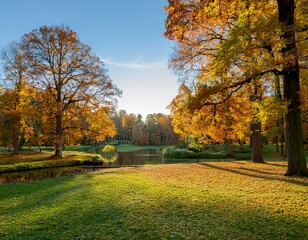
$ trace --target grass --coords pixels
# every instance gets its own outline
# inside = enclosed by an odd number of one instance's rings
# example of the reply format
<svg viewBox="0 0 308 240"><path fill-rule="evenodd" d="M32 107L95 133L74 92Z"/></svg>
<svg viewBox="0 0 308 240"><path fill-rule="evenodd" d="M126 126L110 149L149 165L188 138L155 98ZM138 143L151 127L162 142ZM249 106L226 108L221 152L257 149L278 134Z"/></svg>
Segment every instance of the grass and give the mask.
<svg viewBox="0 0 308 240"><path fill-rule="evenodd" d="M156 165L115 170L108 170L94 174L85 174L25 183L0 185L0 239L6 240L49 239L253 239L306 239L308 232L308 212L307 195L308 179L297 177L283 177L287 163L254 164L247 162L219 162L214 163Z"/></svg>
<svg viewBox="0 0 308 240"><path fill-rule="evenodd" d="M51 156L53 156L53 152L47 152L43 151L41 152L32 152L30 155L26 152L22 152L19 156L15 156L8 153L0 152L0 172L6 172L20 170L36 169L43 168L65 166L71 166L80 165L87 161L91 161L95 154L85 154L78 152L63 152L63 159L55 159Z"/></svg>
<svg viewBox="0 0 308 240"><path fill-rule="evenodd" d="M132 144L121 144L116 146L117 147L117 151L120 152L130 152L139 150L148 149L162 149L167 146L158 145L160 146L150 145L145 145L141 146Z"/></svg>

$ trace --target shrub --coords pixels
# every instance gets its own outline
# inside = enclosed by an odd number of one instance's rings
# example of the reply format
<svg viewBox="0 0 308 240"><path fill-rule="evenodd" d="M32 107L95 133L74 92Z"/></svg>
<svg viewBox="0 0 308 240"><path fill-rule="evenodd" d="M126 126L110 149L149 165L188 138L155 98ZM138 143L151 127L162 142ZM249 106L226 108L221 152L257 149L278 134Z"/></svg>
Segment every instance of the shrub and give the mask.
<svg viewBox="0 0 308 240"><path fill-rule="evenodd" d="M222 152L213 153L199 152L194 152L190 150L180 149L168 149L167 147L167 149L163 151L163 156L168 159L224 159L228 158L226 154Z"/></svg>
<svg viewBox="0 0 308 240"><path fill-rule="evenodd" d="M189 144L188 149L194 152L201 152L203 148L204 147L200 144L198 144L194 142L193 142Z"/></svg>
<svg viewBox="0 0 308 240"><path fill-rule="evenodd" d="M106 145L102 150L103 154L104 153L116 152L116 147L112 145Z"/></svg>

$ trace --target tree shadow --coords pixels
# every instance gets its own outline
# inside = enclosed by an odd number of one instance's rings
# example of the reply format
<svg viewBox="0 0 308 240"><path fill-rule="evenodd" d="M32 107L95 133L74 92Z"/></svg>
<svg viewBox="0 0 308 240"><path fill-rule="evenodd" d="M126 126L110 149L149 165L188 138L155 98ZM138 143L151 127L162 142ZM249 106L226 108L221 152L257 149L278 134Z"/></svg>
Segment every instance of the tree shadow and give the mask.
<svg viewBox="0 0 308 240"><path fill-rule="evenodd" d="M281 164L275 163L271 163L273 162L269 163L266 164L279 167L281 167L285 168L286 166Z"/></svg>
<svg viewBox="0 0 308 240"><path fill-rule="evenodd" d="M143 188L138 182L136 186L129 184L122 186L120 191L112 191L112 184L105 182L111 192L105 198L95 191L91 193L91 185L96 183L90 181L92 176L88 176L89 184L86 188L90 196L82 195L78 192L72 192L78 201L69 203L59 209L57 198L50 199L47 195L37 200L42 203L40 207L28 206L36 218L31 219L31 223L25 222L24 226L18 225L10 225L7 232L2 234L3 239L125 239L202 239L206 236L212 236L208 239L272 239L285 238L302 239L306 232L304 218L287 217L282 214L274 215L259 205L253 207L243 204L237 199L223 199L223 193L214 199L201 195L184 196L187 189L183 189L180 195L175 192L166 193L160 192L155 195L149 195L148 190ZM44 215L40 212L40 208L48 207L53 210ZM25 217L29 213L18 211L18 215ZM67 190L70 194L78 184ZM293 232L295 228L305 230ZM131 196L123 200L127 194ZM192 201L197 197L199 201ZM56 194L66 194L60 192ZM264 231L258 229L268 229Z"/></svg>
<svg viewBox="0 0 308 240"><path fill-rule="evenodd" d="M216 169L219 170L225 171L237 174L251 177L261 179L263 179L281 181L302 186L308 186L307 178L303 177L296 176L288 177L270 172L271 171L262 171L254 169L244 168L246 167L241 167L237 169L230 169L225 167L213 165L212 164L203 162L204 163L198 163L198 165ZM243 170L245 171L247 172L243 172Z"/></svg>

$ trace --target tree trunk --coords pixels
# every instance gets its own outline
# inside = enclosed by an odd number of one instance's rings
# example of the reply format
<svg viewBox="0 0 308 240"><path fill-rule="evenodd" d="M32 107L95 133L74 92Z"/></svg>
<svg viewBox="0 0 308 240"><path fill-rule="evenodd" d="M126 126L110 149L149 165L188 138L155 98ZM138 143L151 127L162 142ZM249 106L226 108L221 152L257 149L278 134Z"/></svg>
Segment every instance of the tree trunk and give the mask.
<svg viewBox="0 0 308 240"><path fill-rule="evenodd" d="M55 152L55 156L61 158L62 158L62 138L63 134L62 125L63 117L62 106L61 89L61 88L58 84L57 89L57 105L56 124L56 135Z"/></svg>
<svg viewBox="0 0 308 240"><path fill-rule="evenodd" d="M55 152L55 156L61 158L62 156L62 134L63 136L62 129L62 112L60 115L59 112L56 118L56 135Z"/></svg>
<svg viewBox="0 0 308 240"><path fill-rule="evenodd" d="M294 13L295 5L294 0L278 0L279 20L282 24L282 31L283 33L282 38L284 38L286 42L286 46L282 50L282 52L286 58L290 59L288 64L284 67L282 74L284 78L284 99L289 102L286 117L286 136L288 165L288 169L285 175L289 176L297 174L302 175L308 175L308 171L305 158L304 152L302 132L301 121L300 101L299 94L300 90L299 75L299 69L295 37L294 22Z"/></svg>
<svg viewBox="0 0 308 240"><path fill-rule="evenodd" d="M226 143L228 147L228 157L230 158L234 158L235 154L234 156L234 149L233 140L231 139L226 139Z"/></svg>
<svg viewBox="0 0 308 240"><path fill-rule="evenodd" d="M279 153L279 143L278 138L279 137L275 138L276 152ZM278 127L278 124L277 125Z"/></svg>
<svg viewBox="0 0 308 240"><path fill-rule="evenodd" d="M37 145L39 149L39 152L41 152L41 147L38 141L37 144Z"/></svg>
<svg viewBox="0 0 308 240"><path fill-rule="evenodd" d="M282 102L283 100L281 89L280 79L278 75L276 75L275 78L275 87L276 97L279 102ZM285 143L284 131L278 132L281 134L278 134L277 138L277 142L278 146L280 143L280 148L281 156L285 157L284 150L284 141ZM283 114L279 112L278 115L277 124L277 128L280 130L284 129L284 114ZM277 152L279 152L278 150Z"/></svg>
<svg viewBox="0 0 308 240"><path fill-rule="evenodd" d="M264 163L264 161L262 151L262 144L261 127L261 123L259 122L254 122L252 123L251 124L251 129L252 133L251 137L252 153L252 162L257 163Z"/></svg>
<svg viewBox="0 0 308 240"><path fill-rule="evenodd" d="M241 150L245 149L243 148L243 144L242 141L239 141L240 147Z"/></svg>
<svg viewBox="0 0 308 240"><path fill-rule="evenodd" d="M280 148L281 156L285 157L286 155L284 149L284 141L285 143L284 138L285 140L284 135L282 135L281 138L280 144Z"/></svg>
<svg viewBox="0 0 308 240"><path fill-rule="evenodd" d="M15 128L14 126L13 135L13 153L14 155L18 155L19 153L19 135L20 131L19 124L16 124Z"/></svg>
<svg viewBox="0 0 308 240"><path fill-rule="evenodd" d="M251 137L252 157L252 162L257 163L264 163L263 155L262 150L262 143L261 126L261 122L256 118L258 117L254 117L252 120L250 127L251 129ZM253 91L250 97L250 101L252 102L261 101L262 99L262 95L259 91L260 87L257 82L253 82Z"/></svg>

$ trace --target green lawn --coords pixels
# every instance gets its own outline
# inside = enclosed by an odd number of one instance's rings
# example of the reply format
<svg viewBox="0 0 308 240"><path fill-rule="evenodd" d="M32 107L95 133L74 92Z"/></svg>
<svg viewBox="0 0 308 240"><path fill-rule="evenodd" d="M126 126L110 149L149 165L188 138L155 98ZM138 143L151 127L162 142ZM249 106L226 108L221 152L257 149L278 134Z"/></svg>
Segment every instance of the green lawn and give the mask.
<svg viewBox="0 0 308 240"><path fill-rule="evenodd" d="M274 162L267 164L255 164L247 162L211 162L213 163L158 165L146 166L137 168L111 169L99 173L70 176L54 179L24 183L0 185L0 239L6 240L31 239L175 239L307 239L308 233L308 178L294 177L283 177L286 167L286 162Z"/></svg>
<svg viewBox="0 0 308 240"><path fill-rule="evenodd" d="M117 151L120 152L129 152L138 150L149 149L161 149L167 146L160 145L162 146L145 145L141 146L132 144L121 144L116 146L117 147Z"/></svg>
<svg viewBox="0 0 308 240"><path fill-rule="evenodd" d="M27 152L23 152L18 156L14 156L7 152L0 152L0 173L3 172L14 171L19 170L36 169L49 167L66 166L70 166L81 165L85 161L90 161L96 154L86 154L78 152L72 151L63 152L63 159L53 159L53 152L43 151L41 152L33 152L29 155Z"/></svg>

